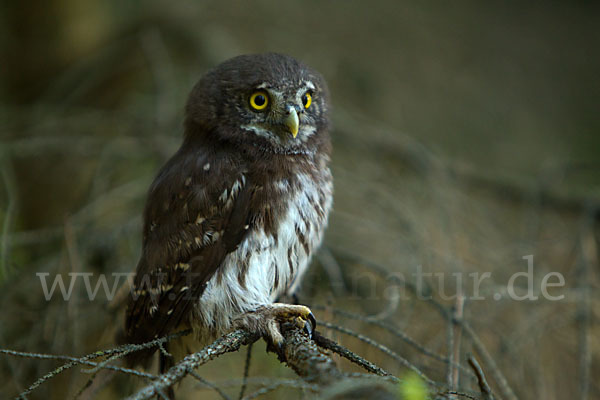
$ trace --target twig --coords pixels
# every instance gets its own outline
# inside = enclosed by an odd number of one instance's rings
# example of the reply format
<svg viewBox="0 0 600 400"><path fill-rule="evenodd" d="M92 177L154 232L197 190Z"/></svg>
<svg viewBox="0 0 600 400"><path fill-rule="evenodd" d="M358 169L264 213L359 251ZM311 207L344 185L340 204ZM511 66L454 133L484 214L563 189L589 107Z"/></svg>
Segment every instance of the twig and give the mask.
<svg viewBox="0 0 600 400"><path fill-rule="evenodd" d="M28 387L25 391L21 392L18 398L24 399L26 395L30 393L46 381L52 378L62 372L79 364L88 365L94 367L90 370L83 371L94 373L103 368L131 374L146 378L156 378L153 375L126 368L117 367L108 364L109 361L129 353L158 345L174 338L189 334L191 330L178 332L143 344L129 344L110 349L95 352L79 358L67 356L22 352L5 349L0 349L0 353L29 358L64 360L70 361L69 362L44 375ZM88 361L90 360L107 356L110 358L99 363L92 362Z"/></svg>
<svg viewBox="0 0 600 400"><path fill-rule="evenodd" d="M396 384L402 381L398 378L392 375L387 376L383 376L358 372L347 372L343 375L350 378L372 379L375 380L383 381Z"/></svg>
<svg viewBox="0 0 600 400"><path fill-rule="evenodd" d="M354 337L378 349L391 357L407 368L413 371L427 383L433 386L439 386L438 384L429 378L421 371L417 367L401 356L387 347L370 338L344 327L333 324L328 322L322 321L320 325L346 334Z"/></svg>
<svg viewBox="0 0 600 400"><path fill-rule="evenodd" d="M373 373L380 376L388 376L395 378L388 372L367 360L359 356L343 346L332 340L324 336L320 332L316 331L313 334L313 339L317 344L319 346L325 349L330 350L339 355L360 366L369 372Z"/></svg>
<svg viewBox="0 0 600 400"><path fill-rule="evenodd" d="M447 328L446 326L447 334L447 344L448 358L449 362L447 366L446 373L446 383L452 390L456 388L452 383L453 369L452 363L455 363L454 353L453 348L454 350L454 322L451 320L447 322ZM454 396L450 398L455 398Z"/></svg>
<svg viewBox="0 0 600 400"><path fill-rule="evenodd" d="M282 332L285 340L282 348L278 350L279 359L292 369L310 385L309 390L318 387L327 387L348 379L347 375L339 370L330 356L323 350L302 330L292 324L287 323L282 325ZM159 390L165 390L181 380L189 374L193 374L193 370L203 364L225 353L236 351L243 345L250 344L257 340L257 336L243 330L238 330L223 336L210 345L196 353L189 355L147 386L128 398L128 400L148 399L156 395ZM263 388L247 397L252 398L276 389L281 384L277 384ZM394 395L378 386L371 389L386 399L393 399ZM374 365L362 362L374 372L383 374L387 373ZM388 374L382 377L389 380L398 380ZM319 339L323 344L328 341ZM341 345L337 350L343 349Z"/></svg>
<svg viewBox="0 0 600 400"><path fill-rule="evenodd" d="M239 398L240 400L243 398L247 385L247 381L249 374L253 344L254 343L252 343L247 346L247 353L244 367L243 382L240 391Z"/></svg>
<svg viewBox="0 0 600 400"><path fill-rule="evenodd" d="M159 391L164 390L181 380L196 368L221 355L230 352L237 351L242 345L246 345L259 339L254 335L242 330L236 330L218 339L212 344L204 348L198 352L187 356L149 385L139 391L134 395L127 398L130 400L135 400L148 399L156 395Z"/></svg>
<svg viewBox="0 0 600 400"><path fill-rule="evenodd" d="M451 390L456 390L459 386L459 369L454 366L460 362L460 349L462 334L462 330L460 324L462 322L465 300L465 296L461 293L457 295L452 320L449 325L449 341L448 346L450 362L448 365L447 376L447 384Z"/></svg>
<svg viewBox="0 0 600 400"><path fill-rule="evenodd" d="M391 273L385 267L364 258L359 255L353 254L345 250L333 251L339 256L360 264L385 277L404 285L416 295L423 299L435 309L441 316L447 320L452 320L452 316L448 311L444 305L429 296L422 297L422 293L418 293L418 288L414 285L410 284ZM470 338L476 351L483 359L485 363L491 371L495 381L497 382L503 396L510 400L517 400L516 396L502 373L499 369L483 343L466 321L459 322L463 327L464 334Z"/></svg>
<svg viewBox="0 0 600 400"><path fill-rule="evenodd" d="M482 369L476 359L472 355L468 355L468 362L474 371L477 377L478 383L480 390L484 397L484 400L495 400L491 389L488 384Z"/></svg>
<svg viewBox="0 0 600 400"><path fill-rule="evenodd" d="M451 390L450 391L446 391L439 394L458 396L459 396L467 398L473 400L481 400L480 398L470 394L462 392Z"/></svg>
<svg viewBox="0 0 600 400"><path fill-rule="evenodd" d="M5 349L0 349L0 353L21 357L28 358L71 361L46 374L37 380L25 390L18 395L16 399L26 399L26 395L30 393L46 381L52 378L67 369L79 364L97 367L101 364L90 361L88 360L102 356L95 353L79 358L67 356L22 352ZM153 379L157 377L154 375L126 368L104 364L102 368L112 370L144 378Z"/></svg>
<svg viewBox="0 0 600 400"><path fill-rule="evenodd" d="M266 394L284 386L289 387L301 389L306 389L310 390L314 392L318 391L318 386L308 384L300 379L288 379L275 382L260 389L250 394L241 400L251 400Z"/></svg>
<svg viewBox="0 0 600 400"><path fill-rule="evenodd" d="M254 377L248 377L247 382L249 386L256 385L264 387L275 383L279 383L283 385L293 382L294 387L299 383L304 383L306 388L313 388L315 392L319 389L317 385L307 383L301 379L297 379L279 378L262 376ZM211 385L221 388L232 388L241 386L244 380L243 378L231 379L222 380L215 382L211 382ZM200 384L195 386L203 388L206 384L200 381Z"/></svg>
<svg viewBox="0 0 600 400"><path fill-rule="evenodd" d="M81 398L89 400L91 399L95 399L98 391L102 389L107 387L110 381L114 378L116 374L112 371L105 371L105 374L99 373L100 374L95 374L91 377L87 381L81 388L71 399L76 400Z"/></svg>
<svg viewBox="0 0 600 400"><path fill-rule="evenodd" d="M165 336L143 344L127 344L111 350L103 355L110 355L110 357L105 360L95 368L83 371L89 373L95 373L106 364L116 359L121 358L131 353L157 346L160 348L161 345L173 339L190 334L192 329L188 329Z"/></svg>
<svg viewBox="0 0 600 400"><path fill-rule="evenodd" d="M230 400L230 397L225 394L221 389L221 388L209 381L200 376L199 374L194 371L190 371L190 375L203 384L208 387L214 390L225 400Z"/></svg>
<svg viewBox="0 0 600 400"><path fill-rule="evenodd" d="M518 400L514 392L510 386L491 355L489 353L483 343L467 321L463 321L462 325L464 334L470 339L475 350L483 360L485 364L490 369L503 397L510 400Z"/></svg>
<svg viewBox="0 0 600 400"><path fill-rule="evenodd" d="M162 343L158 343L158 347L161 353L164 357L171 358L173 357L167 350L164 346L164 343L160 342Z"/></svg>
<svg viewBox="0 0 600 400"><path fill-rule="evenodd" d="M375 318L354 313L343 310L332 308L328 306L316 305L311 305L311 308L317 310L326 310L335 315L361 321L384 329L416 349L423 354L436 360L446 364L453 365L461 370L473 378L476 378L471 371L459 364L451 362L450 359L434 352L423 346L417 342L408 335L395 326L388 322L380 320Z"/></svg>

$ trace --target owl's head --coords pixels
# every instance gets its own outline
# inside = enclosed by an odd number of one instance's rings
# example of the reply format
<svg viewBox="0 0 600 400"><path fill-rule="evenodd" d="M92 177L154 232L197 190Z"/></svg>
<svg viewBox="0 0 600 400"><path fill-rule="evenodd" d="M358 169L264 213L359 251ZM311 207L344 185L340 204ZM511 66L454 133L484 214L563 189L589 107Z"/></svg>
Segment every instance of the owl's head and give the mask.
<svg viewBox="0 0 600 400"><path fill-rule="evenodd" d="M196 84L191 93L186 108L186 135L209 135L214 138L238 144L250 144L275 153L299 153L315 151L320 144L327 140L328 114L328 90L325 82L319 73L291 57L279 54L268 53L253 55L243 55L227 60L209 72Z"/></svg>

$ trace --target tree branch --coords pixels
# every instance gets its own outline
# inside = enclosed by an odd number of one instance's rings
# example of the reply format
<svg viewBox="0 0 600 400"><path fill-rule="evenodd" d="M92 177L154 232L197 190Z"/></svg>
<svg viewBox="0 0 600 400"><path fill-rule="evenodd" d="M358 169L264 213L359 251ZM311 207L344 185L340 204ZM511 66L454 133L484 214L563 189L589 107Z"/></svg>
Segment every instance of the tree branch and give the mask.
<svg viewBox="0 0 600 400"><path fill-rule="evenodd" d="M198 367L216 358L225 353L237 351L243 345L251 344L259 338L257 336L243 330L237 330L223 336L210 345L204 348L199 352L188 355L182 360L153 382L138 392L134 395L127 398L129 400L138 400L149 399L180 381Z"/></svg>
<svg viewBox="0 0 600 400"><path fill-rule="evenodd" d="M356 379L352 379L346 374L339 370L328 352L322 349L302 330L290 324L283 324L282 331L285 341L278 358L292 369L309 384L322 388L329 388L334 387L343 390L342 397L335 398L355 398L357 388ZM151 383L127 399L129 400L140 400L149 399L166 390L190 374L198 367L225 353L237 351L243 345L247 345L256 341L259 337L243 330L237 330L219 338L215 342L196 353L189 355ZM376 393L379 399L393 399L397 398L380 382L366 380L360 387L361 394L365 390L370 393ZM389 377L388 373L371 363L360 362L361 358L339 346L337 350L371 372ZM324 344L330 347L330 343L319 334L315 333L316 337ZM353 382L351 391L343 391L349 381Z"/></svg>

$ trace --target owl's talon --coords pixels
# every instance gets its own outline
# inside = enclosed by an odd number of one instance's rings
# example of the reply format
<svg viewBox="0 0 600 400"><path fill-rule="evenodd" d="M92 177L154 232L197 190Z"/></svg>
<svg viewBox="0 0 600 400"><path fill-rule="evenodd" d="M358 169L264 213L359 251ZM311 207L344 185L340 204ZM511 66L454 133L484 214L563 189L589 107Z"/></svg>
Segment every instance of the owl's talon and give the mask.
<svg viewBox="0 0 600 400"><path fill-rule="evenodd" d="M316 320L311 311L306 317L306 320L301 317L297 317L297 323L296 325L300 328L305 332L306 332L309 337L312 338L312 335L316 327Z"/></svg>
<svg viewBox="0 0 600 400"><path fill-rule="evenodd" d="M312 339L312 334L314 329L312 321L306 321L306 323L304 325L303 330L306 332L310 339L311 337ZM314 321L314 316L313 319Z"/></svg>
<svg viewBox="0 0 600 400"><path fill-rule="evenodd" d="M312 336L312 330L313 332L316 328L317 324L316 318L315 318L313 313L311 311L308 317L311 327L311 338Z"/></svg>
<svg viewBox="0 0 600 400"><path fill-rule="evenodd" d="M282 325L287 323L298 328L303 330L311 338L316 326L316 320L310 309L306 306L276 303L263 306L254 311L240 315L233 323L234 327L243 329L260 334L264 338L267 343L267 350L275 352L281 356L283 350L284 340L282 333Z"/></svg>

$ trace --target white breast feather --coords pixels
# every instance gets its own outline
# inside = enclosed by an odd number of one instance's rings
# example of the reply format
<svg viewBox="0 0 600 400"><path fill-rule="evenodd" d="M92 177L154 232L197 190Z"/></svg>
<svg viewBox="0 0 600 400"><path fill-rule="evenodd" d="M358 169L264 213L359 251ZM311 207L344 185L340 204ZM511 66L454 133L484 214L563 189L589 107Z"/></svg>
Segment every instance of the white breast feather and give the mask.
<svg viewBox="0 0 600 400"><path fill-rule="evenodd" d="M309 263L311 254L319 245L322 239L322 235L327 223L327 217L332 201L332 186L328 172L321 184L316 183L308 176L300 173L297 177L301 190L295 190L287 201L288 209L279 225L277 233L277 241L258 227L248 234L235 251L227 255L221 267L222 278L218 280L216 275L210 279L204 292L195 308L195 323L199 324L197 331L208 329L215 335L230 329L232 318L242 313L253 310L262 305L270 303L283 294L291 294L296 290ZM248 260L248 269L245 278L244 287L238 280L239 271L245 260ZM274 182L275 187L284 193L291 189L288 181ZM313 205L319 203L319 194L326 199L321 218ZM309 250L308 255L299 239L296 231L296 227L305 236ZM288 249L294 268L291 272L288 260ZM277 269L278 285L274 287Z"/></svg>

